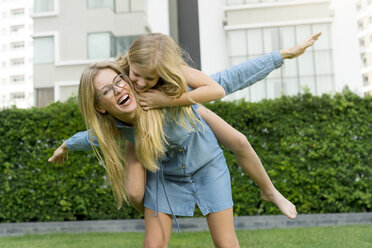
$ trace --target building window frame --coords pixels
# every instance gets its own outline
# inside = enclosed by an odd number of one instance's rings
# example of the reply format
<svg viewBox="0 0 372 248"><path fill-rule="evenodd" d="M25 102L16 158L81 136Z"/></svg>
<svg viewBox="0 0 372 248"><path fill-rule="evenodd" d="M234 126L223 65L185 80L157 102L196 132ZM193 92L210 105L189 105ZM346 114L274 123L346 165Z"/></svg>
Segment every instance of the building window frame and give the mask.
<svg viewBox="0 0 372 248"><path fill-rule="evenodd" d="M51 11L39 12L35 12L34 8L33 10L32 8L32 14L30 16L33 18L38 18L54 16L58 16L59 14L59 0L52 0L54 5L54 9Z"/></svg>
<svg viewBox="0 0 372 248"><path fill-rule="evenodd" d="M38 38L53 37L53 43L54 49L53 54L54 58L52 62L49 62L55 64L59 62L59 33L57 32L46 32L44 33L36 33L32 35L32 37L33 39ZM45 63L35 63L34 61L34 64L47 64ZM33 42L33 45L35 49L35 42ZM34 57L35 59L35 55L34 53Z"/></svg>
<svg viewBox="0 0 372 248"><path fill-rule="evenodd" d="M61 100L61 88L65 86L79 86L79 81L63 81L59 82L55 82L54 89L54 101L56 102Z"/></svg>
<svg viewBox="0 0 372 248"><path fill-rule="evenodd" d="M303 92L304 82L308 81L307 86L314 94L319 95L326 91L334 92L335 88L334 74L333 67L331 42L329 37L326 47L313 47L303 56L292 61L287 62L285 66L273 72L265 79L249 88L243 90L240 95L251 101L256 101L262 99L269 99L279 97L281 94L290 95L294 94L286 89L295 82L297 90L297 92ZM292 29L294 39L291 43L295 44L302 40L301 35L300 27L304 27L310 29L309 35L313 33L314 25L324 25L324 28L329 30L330 26L330 22L318 22L295 24L285 23L285 25L268 26L260 25L241 27L231 27L225 28L227 39L233 39L239 43L235 43L228 44L229 50L229 60L231 65L248 60L271 51L280 49L284 45L280 44L282 39L279 35L284 29ZM273 35L278 41L278 47L272 43L268 43L267 50L265 47L265 30L278 30L278 34ZM248 38L248 33L256 30L261 40L254 43L262 43L264 47L260 49L250 45L247 41L253 39L251 34ZM323 69L318 66L316 62L323 57L329 60L330 67ZM318 88L322 81L330 81L329 89L323 88ZM236 47L240 47L246 52L236 53ZM309 65L309 67L300 66L301 62ZM258 90L261 92L258 100L256 97ZM309 71L299 69L310 68ZM278 89L272 91L274 85ZM268 87L270 81L271 86ZM235 36L238 38L233 38Z"/></svg>

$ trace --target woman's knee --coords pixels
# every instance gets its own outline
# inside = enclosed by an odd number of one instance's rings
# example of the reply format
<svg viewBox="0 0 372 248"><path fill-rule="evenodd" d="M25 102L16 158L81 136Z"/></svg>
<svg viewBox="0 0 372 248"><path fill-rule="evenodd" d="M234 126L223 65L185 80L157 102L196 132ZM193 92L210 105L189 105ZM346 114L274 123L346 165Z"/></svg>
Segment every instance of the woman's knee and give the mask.
<svg viewBox="0 0 372 248"><path fill-rule="evenodd" d="M147 239L145 238L144 244L144 248L167 248L168 246L168 242L162 240L152 239Z"/></svg>
<svg viewBox="0 0 372 248"><path fill-rule="evenodd" d="M234 237L229 238L225 239L221 239L217 241L214 242L215 247L218 248L239 248L239 244L237 239L236 236Z"/></svg>

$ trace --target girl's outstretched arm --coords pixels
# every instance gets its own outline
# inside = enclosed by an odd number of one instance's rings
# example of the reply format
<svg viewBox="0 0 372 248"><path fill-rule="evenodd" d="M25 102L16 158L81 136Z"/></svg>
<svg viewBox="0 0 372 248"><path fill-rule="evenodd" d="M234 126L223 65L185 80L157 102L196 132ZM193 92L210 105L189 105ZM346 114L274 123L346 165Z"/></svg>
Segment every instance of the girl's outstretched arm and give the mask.
<svg viewBox="0 0 372 248"><path fill-rule="evenodd" d="M140 94L139 98L140 100L140 105L146 110L156 108L178 106L185 106L192 105L198 103L204 103L223 98L225 96L225 92L221 85L220 85L210 77L204 73L196 69L192 68L188 66L182 66L182 70L185 77L187 83L189 87L193 88L193 90L184 93L178 98L172 98L158 90L152 89Z"/></svg>
<svg viewBox="0 0 372 248"><path fill-rule="evenodd" d="M188 84L193 90L183 94L180 98L174 99L157 90L150 90L141 94L140 99L140 104L145 110L162 107L173 106L183 106L198 103L203 103L221 98L234 92L252 85L257 82L265 78L274 70L282 66L284 59L292 59L301 55L310 47L315 44L321 33L319 32L312 35L306 40L292 47L276 51L260 56L227 69L211 75L212 80L203 73L195 69L185 66L183 70ZM216 81L223 89L216 85Z"/></svg>
<svg viewBox="0 0 372 248"><path fill-rule="evenodd" d="M281 212L289 218L292 219L296 218L297 213L294 205L284 197L281 194L274 186L266 172L259 158L244 135L232 127L216 114L201 105L197 110L197 111L210 127L214 133L219 142L233 152L239 165L253 180L261 189L261 195L264 200L273 202L279 208Z"/></svg>

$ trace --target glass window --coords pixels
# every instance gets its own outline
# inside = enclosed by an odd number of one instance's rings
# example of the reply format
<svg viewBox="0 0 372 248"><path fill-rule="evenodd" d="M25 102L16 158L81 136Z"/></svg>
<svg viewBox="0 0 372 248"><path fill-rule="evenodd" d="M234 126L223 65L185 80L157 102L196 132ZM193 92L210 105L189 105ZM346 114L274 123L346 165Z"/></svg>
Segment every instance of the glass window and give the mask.
<svg viewBox="0 0 372 248"><path fill-rule="evenodd" d="M231 57L231 65L235 65L246 61L248 60L246 56L234 56L236 57Z"/></svg>
<svg viewBox="0 0 372 248"><path fill-rule="evenodd" d="M263 37L264 49L264 53L266 53L270 52L274 50L278 50L280 48L279 43L280 42L279 37L278 28L267 28L263 29Z"/></svg>
<svg viewBox="0 0 372 248"><path fill-rule="evenodd" d="M329 50L325 50L321 51L316 51L314 52L315 60L315 66L316 74L319 75L327 75L332 74L332 63L331 54Z"/></svg>
<svg viewBox="0 0 372 248"><path fill-rule="evenodd" d="M24 75L15 75L10 77L10 81L14 83L20 82L24 82Z"/></svg>
<svg viewBox="0 0 372 248"><path fill-rule="evenodd" d="M282 67L270 73L264 81L251 86L244 97L254 101L260 100L264 98L273 98L281 96L283 93L292 95L301 92L306 88L313 94L320 94L333 90L334 84L332 57L332 52L330 36L330 24L309 24L305 25L288 26L268 28L227 31L228 48L230 61L231 65L233 65L274 50L279 50L285 48L289 48L307 39L314 32L322 32L322 39L318 40L314 47L307 49L306 53L295 59L286 60Z"/></svg>
<svg viewBox="0 0 372 248"><path fill-rule="evenodd" d="M228 47L229 52L230 56L237 56L246 55L247 53L247 43L246 38L245 31L239 31L241 30L237 31L230 31L227 33Z"/></svg>
<svg viewBox="0 0 372 248"><path fill-rule="evenodd" d="M244 0L227 0L227 5L234 5L243 4L244 2ZM257 1L259 0L255 0Z"/></svg>
<svg viewBox="0 0 372 248"><path fill-rule="evenodd" d="M88 8L112 8L110 9L114 10L114 0L88 0Z"/></svg>
<svg viewBox="0 0 372 248"><path fill-rule="evenodd" d="M130 0L131 8L129 9L133 12L138 11L143 11L144 9L144 1L142 0ZM121 0L117 0L118 3Z"/></svg>
<svg viewBox="0 0 372 248"><path fill-rule="evenodd" d="M53 35L48 37L36 37L35 36L33 45L34 49L34 64L53 63L54 61L54 39Z"/></svg>
<svg viewBox="0 0 372 248"><path fill-rule="evenodd" d="M54 101L54 88L38 88L40 89L35 89L36 93L36 106L38 107L42 107L46 106Z"/></svg>
<svg viewBox="0 0 372 248"><path fill-rule="evenodd" d="M117 53L124 53L129 50L130 47L133 42L138 36L124 36L122 37L116 37L116 49Z"/></svg>
<svg viewBox="0 0 372 248"><path fill-rule="evenodd" d="M284 77L297 77L298 74L297 69L297 59L292 59L288 60L285 60L285 62L282 67L283 78Z"/></svg>
<svg viewBox="0 0 372 248"><path fill-rule="evenodd" d="M55 6L54 5L54 1L56 0L34 0L34 13L38 13L49 12L54 11Z"/></svg>
<svg viewBox="0 0 372 248"><path fill-rule="evenodd" d="M13 49L17 49L24 48L25 46L25 45L24 41L21 41L17 42L12 42L11 44L11 48Z"/></svg>
<svg viewBox="0 0 372 248"><path fill-rule="evenodd" d="M296 42L298 43L303 41L307 39L312 33L311 26L309 25L299 25L295 27L296 33Z"/></svg>
<svg viewBox="0 0 372 248"><path fill-rule="evenodd" d="M20 16L25 14L25 10L24 8L20 8L18 9L12 9L11 11L11 15L14 16Z"/></svg>
<svg viewBox="0 0 372 248"><path fill-rule="evenodd" d="M18 32L24 29L26 27L23 25L15 25L11 26L11 32L13 33Z"/></svg>
<svg viewBox="0 0 372 248"><path fill-rule="evenodd" d="M23 92L18 92L14 93L11 93L10 95L11 99L24 99L25 97L25 93Z"/></svg>
<svg viewBox="0 0 372 248"><path fill-rule="evenodd" d="M298 63L299 75L301 76L305 76L314 75L314 61L313 54L311 51L307 50L304 54L297 58L298 59Z"/></svg>
<svg viewBox="0 0 372 248"><path fill-rule="evenodd" d="M322 32L322 34L320 38L316 41L316 45L312 48L315 50L330 49L331 47L331 39L330 35L331 33L328 25L326 24L314 24L313 27L314 33L321 32Z"/></svg>
<svg viewBox="0 0 372 248"><path fill-rule="evenodd" d="M23 65L25 62L24 58L14 58L16 59L11 59L11 65Z"/></svg>
<svg viewBox="0 0 372 248"><path fill-rule="evenodd" d="M266 85L265 80L261 80L261 81L256 83L247 89L251 90L250 91L250 100L253 101L258 101L262 99L266 98Z"/></svg>
<svg viewBox="0 0 372 248"><path fill-rule="evenodd" d="M293 26L289 26L291 27L280 27L279 30L279 35L280 43L282 48L288 48L296 44L295 35L295 27Z"/></svg>
<svg viewBox="0 0 372 248"><path fill-rule="evenodd" d="M108 32L103 32L99 33L92 33L88 34L88 59L107 58L113 57L116 55L115 44L115 40L113 36Z"/></svg>
<svg viewBox="0 0 372 248"><path fill-rule="evenodd" d="M263 43L262 30L260 29L252 29L247 31L248 49L249 56L250 55L256 55L263 54Z"/></svg>
<svg viewBox="0 0 372 248"><path fill-rule="evenodd" d="M299 91L300 93L299 85L299 81L297 77L284 77L283 80L283 90L285 94L292 95L296 95Z"/></svg>
<svg viewBox="0 0 372 248"><path fill-rule="evenodd" d="M258 3L262 0L245 0L246 5L247 4Z"/></svg>
<svg viewBox="0 0 372 248"><path fill-rule="evenodd" d="M325 76L317 76L317 82L316 80L317 86L317 90L319 95L324 93L331 94L329 93L333 93L334 89L333 80L333 75L329 75Z"/></svg>

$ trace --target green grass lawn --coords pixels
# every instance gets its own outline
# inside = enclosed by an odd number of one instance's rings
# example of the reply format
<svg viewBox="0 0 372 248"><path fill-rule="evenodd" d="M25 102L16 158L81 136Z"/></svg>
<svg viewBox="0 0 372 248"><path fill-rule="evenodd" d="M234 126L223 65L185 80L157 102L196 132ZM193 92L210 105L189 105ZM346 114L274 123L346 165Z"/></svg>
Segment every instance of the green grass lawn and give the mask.
<svg viewBox="0 0 372 248"><path fill-rule="evenodd" d="M237 231L237 233L241 247L269 248L363 248L372 247L372 225L360 225L358 226L339 226L325 227L303 228L279 229L244 231ZM29 235L14 237L4 237L0 238L0 248L102 248L123 247L127 248L134 247L142 247L144 233L82 233L80 234L58 234L36 235ZM183 232L182 234L172 233L171 241L169 247L190 247L195 248L214 247L209 232Z"/></svg>

